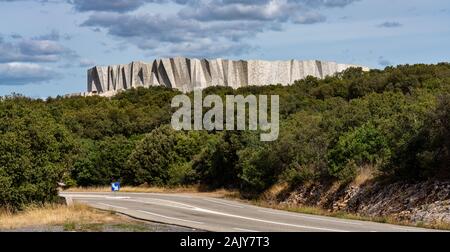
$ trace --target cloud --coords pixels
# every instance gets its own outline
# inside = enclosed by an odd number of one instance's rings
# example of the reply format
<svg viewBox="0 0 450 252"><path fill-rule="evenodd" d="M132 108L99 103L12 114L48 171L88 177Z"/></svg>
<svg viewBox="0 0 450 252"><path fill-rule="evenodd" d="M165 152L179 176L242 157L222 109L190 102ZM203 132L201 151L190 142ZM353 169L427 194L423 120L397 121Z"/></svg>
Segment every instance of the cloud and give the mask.
<svg viewBox="0 0 450 252"><path fill-rule="evenodd" d="M127 42L133 43L140 48L160 55L171 56L182 54L188 56L194 55L213 56L219 56L218 52L225 53L231 55L236 55L250 46L240 40L244 38L252 36L266 29L265 24L257 21L249 22L234 22L204 23L193 19L183 20L175 17L145 14L147 15L134 15L110 13L100 13L89 17L81 26L101 27L107 30L110 35L126 39Z"/></svg>
<svg viewBox="0 0 450 252"><path fill-rule="evenodd" d="M184 20L173 16L149 15L151 14L139 15L135 15L108 13L100 13L90 16L81 26L98 27L107 29L109 34L120 37L133 38L143 38L157 41L158 42L184 42L198 39L223 37L230 38L237 41L241 38L251 36L263 30L265 26L264 23L256 21L250 22L232 22L206 23L191 19Z"/></svg>
<svg viewBox="0 0 450 252"><path fill-rule="evenodd" d="M56 62L62 60L63 58L67 59L72 58L77 56L75 52L63 46L56 41L52 40L35 38L31 39L22 38L22 36L14 36L18 38L13 41L0 40L0 63L17 62Z"/></svg>
<svg viewBox="0 0 450 252"><path fill-rule="evenodd" d="M81 25L96 30L100 28L115 37L123 39L126 43L131 43L148 52L158 56L195 55L206 57L239 55L253 48L245 40L269 30L278 31L283 30L283 25L287 23L306 25L323 22L327 19L320 11L326 8L335 8L344 7L356 1L354 0L218 0L171 0L149 1L143 0L141 1L120 1L124 4L133 4L148 2L156 2L160 3L173 2L182 6L178 12L164 15L158 14L131 14L126 11L104 12L96 12L90 15Z"/></svg>
<svg viewBox="0 0 450 252"><path fill-rule="evenodd" d="M299 16L294 19L293 22L297 24L312 24L324 22L326 21L326 17L321 14L317 13L306 13L305 15Z"/></svg>
<svg viewBox="0 0 450 252"><path fill-rule="evenodd" d="M289 18L290 14L293 10L288 8L291 4L285 1L254 1L240 2L228 1L227 5L222 1L204 1L204 4L199 5L189 6L181 10L179 14L181 18L194 19L204 21L221 20L219 21L242 20L258 20L262 21L277 20L283 21Z"/></svg>
<svg viewBox="0 0 450 252"><path fill-rule="evenodd" d="M348 5L353 3L360 0L320 0L314 1L316 0L311 0L307 2L319 2L323 5L327 7L344 7Z"/></svg>
<svg viewBox="0 0 450 252"><path fill-rule="evenodd" d="M98 11L113 12L123 13L135 10L147 3L152 2L166 2L162 0L68 0L67 2L73 5L75 9L80 12L94 11Z"/></svg>
<svg viewBox="0 0 450 252"><path fill-rule="evenodd" d="M382 23L378 25L378 27L383 28L394 28L401 27L402 25L401 23L397 22L392 22L388 21L383 23Z"/></svg>
<svg viewBox="0 0 450 252"><path fill-rule="evenodd" d="M0 64L0 85L23 85L33 83L39 83L46 82L53 79L57 78L59 76L54 71L47 67L32 63L23 63L14 62L8 63Z"/></svg>
<svg viewBox="0 0 450 252"><path fill-rule="evenodd" d="M269 30L276 31L282 31L286 23L297 25L308 25L326 21L327 17L322 13L323 9L344 7L360 0L53 0L71 4L76 12L90 12L90 16L80 25L97 32L103 31L127 43L131 43L150 53L162 53L169 56L180 52L186 55L201 55L209 57L222 53L228 56L235 55L248 51L252 47L244 40ZM149 3L164 4L177 4L176 11L169 14L135 14L134 11ZM60 34L56 32L52 32L36 40L59 41ZM56 61L57 55L49 56L45 54L32 61Z"/></svg>
<svg viewBox="0 0 450 252"><path fill-rule="evenodd" d="M150 54L171 56L182 54L186 56L193 55L200 55L204 57L239 55L252 49L247 40L266 31L282 31L286 24L301 25L309 25L324 22L328 19L323 13L326 8L343 8L359 0L58 0L72 5L76 12L90 12L89 16L81 25L97 32L104 31L110 35L120 39L125 43L134 45ZM149 3L164 4L176 4L175 11L164 14L154 14L154 12L132 12ZM59 41L59 33L53 32L35 39ZM39 57L51 61L56 59L57 55L50 56L46 54Z"/></svg>
<svg viewBox="0 0 450 252"><path fill-rule="evenodd" d="M193 1L180 11L179 15L183 18L191 18L204 21L216 21L220 20L224 21L235 20L250 20L273 21L277 21L281 22L292 21L299 24L310 24L324 21L325 17L321 14L312 12L312 10L317 10L323 8L344 7L356 1L354 0L251 0L247 1L231 0L200 0Z"/></svg>
<svg viewBox="0 0 450 252"><path fill-rule="evenodd" d="M223 14L216 18L230 18L233 16L242 18L246 18L245 13L256 18L269 18L272 16L282 17L282 13L276 7L297 6L312 8L326 7L324 8L343 7L360 0L66 0L66 2L74 6L74 10L81 12L93 11L102 12L111 12L124 13L136 10L148 3L157 3L161 4L170 3L174 3L180 5L188 6L191 10L200 9L198 14L205 13L205 9L210 15L214 12ZM290 12L292 10L283 9Z"/></svg>

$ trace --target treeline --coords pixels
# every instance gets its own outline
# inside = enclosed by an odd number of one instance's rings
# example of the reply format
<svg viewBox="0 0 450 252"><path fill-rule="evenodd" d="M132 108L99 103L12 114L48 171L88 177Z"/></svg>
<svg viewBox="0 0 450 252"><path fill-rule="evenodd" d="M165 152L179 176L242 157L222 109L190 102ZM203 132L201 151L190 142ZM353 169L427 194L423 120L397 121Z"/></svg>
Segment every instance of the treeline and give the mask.
<svg viewBox="0 0 450 252"><path fill-rule="evenodd" d="M218 94L222 96L229 94L280 95L280 137L274 142L259 142L259 131L224 131L218 132L196 131L174 131L169 125L173 110L170 106L171 99L180 92L165 88L141 88L124 92L112 98L92 97L50 98L46 100L31 99L17 95L3 97L0 104L0 205L16 208L31 202L45 202L55 198L57 182L63 182L70 186L88 186L107 185L115 179L129 185L176 185L201 184L208 188L236 188L247 194L256 195L276 183L285 182L296 185L309 181L338 180L344 183L353 180L361 169L370 169L377 175L391 178L419 180L435 177L446 179L450 174L450 64L443 63L435 65L407 65L365 72L360 69L350 69L338 75L321 80L310 77L288 86L275 85L260 87L251 86L235 90L225 87L213 87L205 90L203 94Z"/></svg>

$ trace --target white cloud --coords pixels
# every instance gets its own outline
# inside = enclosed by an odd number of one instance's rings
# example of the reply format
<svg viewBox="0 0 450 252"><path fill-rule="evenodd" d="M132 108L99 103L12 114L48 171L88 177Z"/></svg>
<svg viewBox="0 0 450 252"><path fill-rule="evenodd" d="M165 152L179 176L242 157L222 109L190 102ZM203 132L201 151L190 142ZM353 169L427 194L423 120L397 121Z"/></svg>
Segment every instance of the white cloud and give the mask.
<svg viewBox="0 0 450 252"><path fill-rule="evenodd" d="M33 63L28 63L13 62L9 63L0 64L0 85L22 85L32 83L39 83L48 81L58 77L58 76L52 69Z"/></svg>
<svg viewBox="0 0 450 252"><path fill-rule="evenodd" d="M23 38L19 39L16 39L12 41L0 40L0 63L17 62L56 62L61 60L64 58L70 58L77 57L75 52L65 47L56 41L50 40L28 39Z"/></svg>
<svg viewBox="0 0 450 252"><path fill-rule="evenodd" d="M283 24L288 23L305 25L323 22L327 19L320 11L325 8L344 7L356 0L249 0L245 1L239 0L171 0L183 6L176 14L139 14L104 12L93 13L82 25L94 29L101 28L109 34L122 39L128 43L132 43L152 54L162 56L172 56L181 54L185 56L199 55L205 57L209 57L238 55L252 48L246 41L265 31L274 30L279 31L283 30ZM163 3L168 1L151 1Z"/></svg>

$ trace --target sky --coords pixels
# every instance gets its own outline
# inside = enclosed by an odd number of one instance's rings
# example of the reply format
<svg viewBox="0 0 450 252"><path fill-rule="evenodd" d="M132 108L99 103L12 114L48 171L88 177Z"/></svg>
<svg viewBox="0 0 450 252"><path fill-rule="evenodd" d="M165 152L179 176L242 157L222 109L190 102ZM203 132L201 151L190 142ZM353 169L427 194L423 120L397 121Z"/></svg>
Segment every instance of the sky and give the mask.
<svg viewBox="0 0 450 252"><path fill-rule="evenodd" d="M306 60L314 59L361 65L381 69L390 65L446 62L450 61L450 1L445 0L227 0L0 0L0 96L10 95L14 93L36 98L41 98L87 91L87 69L95 65L126 64L137 60L150 62L156 58L178 56L205 58L285 60L291 59Z"/></svg>

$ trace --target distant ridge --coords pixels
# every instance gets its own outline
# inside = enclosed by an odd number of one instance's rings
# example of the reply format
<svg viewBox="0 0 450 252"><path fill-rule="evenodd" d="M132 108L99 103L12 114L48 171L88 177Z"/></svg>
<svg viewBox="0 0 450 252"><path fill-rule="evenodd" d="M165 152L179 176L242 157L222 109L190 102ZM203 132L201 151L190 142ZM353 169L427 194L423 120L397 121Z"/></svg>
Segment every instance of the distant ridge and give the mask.
<svg viewBox="0 0 450 252"><path fill-rule="evenodd" d="M113 95L119 91L138 87L161 86L178 89L183 92L187 92L212 86L228 86L235 88L252 85L260 86L272 84L278 84L287 85L310 76L321 78L332 75L352 67L361 67L361 66L314 60L302 61L298 60L276 61L252 60L240 60L236 61L223 59L202 59L178 57L172 58L156 59L150 63L134 62L124 65L96 66L88 70L88 77L87 92L81 95L98 94L108 96ZM362 69L368 70L367 66Z"/></svg>

